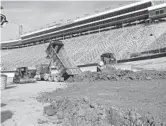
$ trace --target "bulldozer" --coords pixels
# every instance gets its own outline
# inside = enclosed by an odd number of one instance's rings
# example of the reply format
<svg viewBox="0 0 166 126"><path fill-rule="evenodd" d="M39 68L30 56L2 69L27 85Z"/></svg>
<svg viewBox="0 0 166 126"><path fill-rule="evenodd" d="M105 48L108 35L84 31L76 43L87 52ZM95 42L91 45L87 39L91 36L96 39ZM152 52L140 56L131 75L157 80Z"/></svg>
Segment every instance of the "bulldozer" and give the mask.
<svg viewBox="0 0 166 126"><path fill-rule="evenodd" d="M103 53L101 56L101 60L103 63L103 65L112 64L118 63L117 62L117 61L114 53Z"/></svg>
<svg viewBox="0 0 166 126"><path fill-rule="evenodd" d="M36 81L36 79L34 77L36 73L36 70L28 70L28 67L18 67L16 70L15 75L14 73L13 83L23 84L24 83L35 83Z"/></svg>
<svg viewBox="0 0 166 126"><path fill-rule="evenodd" d="M105 68L111 65L112 68L112 64L113 65L117 63L117 60L114 53L103 53L100 57L100 62L97 68L97 71L100 71Z"/></svg>

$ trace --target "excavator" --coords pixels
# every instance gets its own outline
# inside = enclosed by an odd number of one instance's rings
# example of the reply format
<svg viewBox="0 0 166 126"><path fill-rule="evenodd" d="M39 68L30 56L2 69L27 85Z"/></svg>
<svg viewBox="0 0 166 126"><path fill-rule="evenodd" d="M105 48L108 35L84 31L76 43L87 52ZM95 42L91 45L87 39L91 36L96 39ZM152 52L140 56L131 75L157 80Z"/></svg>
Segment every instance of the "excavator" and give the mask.
<svg viewBox="0 0 166 126"><path fill-rule="evenodd" d="M14 73L13 83L23 84L24 83L35 83L36 81L37 80L33 77L36 75L36 70L29 70L28 67L18 67L16 70L15 75Z"/></svg>

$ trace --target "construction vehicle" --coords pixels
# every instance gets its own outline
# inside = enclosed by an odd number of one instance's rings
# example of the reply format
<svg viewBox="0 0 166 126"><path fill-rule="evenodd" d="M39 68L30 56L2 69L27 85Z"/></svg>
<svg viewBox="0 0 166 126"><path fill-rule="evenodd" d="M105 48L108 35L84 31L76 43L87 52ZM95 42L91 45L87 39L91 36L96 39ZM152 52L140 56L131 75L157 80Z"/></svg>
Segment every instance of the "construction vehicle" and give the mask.
<svg viewBox="0 0 166 126"><path fill-rule="evenodd" d="M55 81L63 81L69 77L70 76L81 73L80 69L78 68L74 68L71 62L67 56L67 54L64 48L64 44L60 41L56 40L55 42L55 40L53 41L51 40L49 45L48 46L46 50L47 58L48 59L50 60L49 67L49 73L48 80Z"/></svg>
<svg viewBox="0 0 166 126"><path fill-rule="evenodd" d="M57 55L56 55L54 50L59 51L62 45L63 47L63 44L62 43L58 43L61 41L56 41L56 44L53 44L52 41L51 41L46 50L46 54L47 54L46 58L51 61L50 62L49 64L40 64L36 66L37 71L36 72L36 77L35 75L36 80L54 81L59 82L59 81L63 81L64 80L62 76L61 77L61 72L59 72L58 67L57 69L58 63L56 67L55 66L53 70L52 68L53 64L53 62L57 61ZM59 62L59 59L58 60Z"/></svg>
<svg viewBox="0 0 166 126"><path fill-rule="evenodd" d="M21 84L26 83L32 83L36 82L36 79L34 77L36 73L36 70L28 70L28 67L18 67L16 70L15 75L14 73L13 83L17 83Z"/></svg>
<svg viewBox="0 0 166 126"><path fill-rule="evenodd" d="M50 69L48 64L39 64L41 65L36 65L36 77L35 75L36 80L39 80L37 81L42 80L48 80L49 78L50 72L49 68Z"/></svg>
<svg viewBox="0 0 166 126"><path fill-rule="evenodd" d="M97 70L98 72L102 70L103 69L104 69L109 66L110 68L110 64L112 68L112 64L113 65L117 63L117 59L115 58L115 54L113 53L103 53L100 58L101 58L100 62L97 68Z"/></svg>
<svg viewBox="0 0 166 126"><path fill-rule="evenodd" d="M115 57L115 54L113 53L103 53L101 56L101 60L103 63L103 65L109 64L113 64L117 63L117 61Z"/></svg>
<svg viewBox="0 0 166 126"><path fill-rule="evenodd" d="M52 81L59 82L64 81L63 77L61 77L57 69L55 68L51 68L50 64L39 64L41 65L37 65L36 68L36 77L35 75L36 80L39 80L37 81L41 80L48 81Z"/></svg>

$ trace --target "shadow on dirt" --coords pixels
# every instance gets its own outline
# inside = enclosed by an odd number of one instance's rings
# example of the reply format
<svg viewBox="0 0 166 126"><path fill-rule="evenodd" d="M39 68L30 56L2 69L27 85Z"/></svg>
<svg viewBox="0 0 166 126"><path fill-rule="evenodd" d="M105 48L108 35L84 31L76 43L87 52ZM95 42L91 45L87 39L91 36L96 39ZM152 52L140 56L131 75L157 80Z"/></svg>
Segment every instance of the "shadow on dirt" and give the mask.
<svg viewBox="0 0 166 126"><path fill-rule="evenodd" d="M13 86L9 85L11 86L7 86L6 89L16 88L18 86Z"/></svg>
<svg viewBox="0 0 166 126"><path fill-rule="evenodd" d="M1 107L3 107L7 105L8 104L1 103Z"/></svg>
<svg viewBox="0 0 166 126"><path fill-rule="evenodd" d="M12 112L8 110L9 111L2 111L1 114L1 123L2 123L9 119L13 116L13 113Z"/></svg>

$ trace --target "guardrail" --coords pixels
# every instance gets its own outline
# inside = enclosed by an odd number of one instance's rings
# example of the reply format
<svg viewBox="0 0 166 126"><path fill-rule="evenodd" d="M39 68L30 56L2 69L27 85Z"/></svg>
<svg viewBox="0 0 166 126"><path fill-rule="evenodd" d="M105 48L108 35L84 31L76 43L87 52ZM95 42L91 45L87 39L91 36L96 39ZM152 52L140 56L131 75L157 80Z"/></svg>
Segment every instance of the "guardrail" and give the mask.
<svg viewBox="0 0 166 126"><path fill-rule="evenodd" d="M159 49L146 51L146 53L144 52L139 53L140 55L133 58L128 59L118 60L117 63L121 63L134 61L143 60L157 58L166 57L166 48L161 48Z"/></svg>
<svg viewBox="0 0 166 126"><path fill-rule="evenodd" d="M166 46L165 48L161 48L147 51L135 53L133 53L129 56L132 58L135 58L145 56L152 55L158 53L162 53L166 52Z"/></svg>

